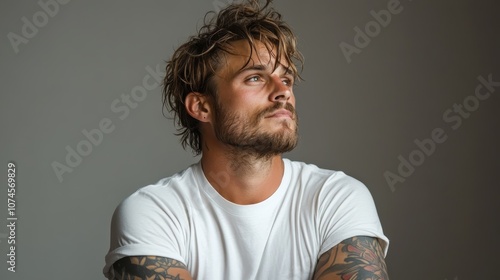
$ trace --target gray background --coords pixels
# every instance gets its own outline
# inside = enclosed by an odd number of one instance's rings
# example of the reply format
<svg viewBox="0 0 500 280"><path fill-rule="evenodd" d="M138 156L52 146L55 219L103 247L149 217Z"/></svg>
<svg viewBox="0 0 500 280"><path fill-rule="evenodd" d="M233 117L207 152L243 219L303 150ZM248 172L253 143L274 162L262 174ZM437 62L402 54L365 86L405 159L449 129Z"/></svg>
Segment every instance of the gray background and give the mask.
<svg viewBox="0 0 500 280"><path fill-rule="evenodd" d="M300 48L306 59L302 82L296 88L301 135L299 147L286 157L316 164L325 168L342 170L364 182L374 197L385 232L391 241L387 262L392 279L497 279L499 239L499 124L500 86L474 109L455 131L443 117L445 112L473 96L480 75L500 82L498 22L498 5L493 1L401 1L401 12L393 15L390 22L348 63L339 46L341 42L354 44L355 26L362 28L374 18L369 11L387 9L387 1L278 1L274 4L297 33ZM7 224L7 161L17 163L17 273L7 272L7 227L0 226L0 279L103 279L101 272L108 247L110 218L117 204L136 189L182 169L199 159L179 146L172 122L162 116L160 88L155 88L123 119L110 106L131 92L148 74L146 67L162 66L175 47L196 31L205 12L218 8L217 1L73 1L59 5L59 10L43 24L27 43L19 44L17 54L8 38L10 31L22 36L23 16L33 23L33 16L43 10L37 1L10 1L0 3L1 151L0 193L1 225ZM384 177L386 170L398 174L399 154L406 159L417 147L413 140L429 138L434 128L442 128L447 137L404 182L397 182L392 191ZM67 146L73 149L85 139L82 131L96 129L105 117L116 127L70 172L64 173L61 182L54 173L52 162L66 164Z"/></svg>

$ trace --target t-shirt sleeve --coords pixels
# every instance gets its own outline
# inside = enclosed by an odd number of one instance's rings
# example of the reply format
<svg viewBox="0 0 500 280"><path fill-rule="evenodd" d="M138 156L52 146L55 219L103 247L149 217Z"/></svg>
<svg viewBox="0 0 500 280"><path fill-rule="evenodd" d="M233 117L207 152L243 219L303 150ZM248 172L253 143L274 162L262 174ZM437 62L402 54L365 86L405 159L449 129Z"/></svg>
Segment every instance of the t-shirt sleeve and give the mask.
<svg viewBox="0 0 500 280"><path fill-rule="evenodd" d="M344 240L356 236L367 236L379 238L385 256L387 253L389 241L384 234L373 199L369 191L365 185L359 181L341 172L336 172L325 184L318 197L319 206L318 211L319 230L320 240L322 241L318 257L330 249Z"/></svg>
<svg viewBox="0 0 500 280"><path fill-rule="evenodd" d="M111 225L111 233L110 248L108 253L105 258L106 263L103 272L107 278L112 264L123 257L144 255L159 256L171 258L185 263L182 250L185 238L183 232L183 212L175 209L183 209L178 201L174 198L168 200L168 205L152 193L144 190L140 190L125 199L116 209L113 215Z"/></svg>

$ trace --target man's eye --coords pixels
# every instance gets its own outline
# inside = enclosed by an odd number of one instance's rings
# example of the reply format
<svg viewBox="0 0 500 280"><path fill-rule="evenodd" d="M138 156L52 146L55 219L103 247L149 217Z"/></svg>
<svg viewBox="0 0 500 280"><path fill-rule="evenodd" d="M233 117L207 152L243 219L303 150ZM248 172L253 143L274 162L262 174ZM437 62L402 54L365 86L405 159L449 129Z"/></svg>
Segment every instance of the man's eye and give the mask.
<svg viewBox="0 0 500 280"><path fill-rule="evenodd" d="M293 81L289 79L284 79L282 80L283 84L284 84L288 86L292 86L293 85Z"/></svg>
<svg viewBox="0 0 500 280"><path fill-rule="evenodd" d="M258 76L253 76L249 78L248 81L253 82L259 81L260 79L260 77Z"/></svg>

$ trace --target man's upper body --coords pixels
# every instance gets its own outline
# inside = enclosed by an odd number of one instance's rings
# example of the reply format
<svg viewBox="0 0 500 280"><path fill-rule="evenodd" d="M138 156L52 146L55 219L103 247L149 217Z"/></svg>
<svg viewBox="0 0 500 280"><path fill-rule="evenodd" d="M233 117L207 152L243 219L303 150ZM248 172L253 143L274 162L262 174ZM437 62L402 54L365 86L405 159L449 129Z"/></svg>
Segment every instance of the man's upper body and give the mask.
<svg viewBox="0 0 500 280"><path fill-rule="evenodd" d="M230 202L214 189L204 174L200 162L179 173L140 189L123 201L113 216L111 249L106 259L107 264L104 270L109 277L110 265L126 256L145 256L149 255L167 257L186 265L186 269L194 279L311 279L319 257L336 245L355 236L371 236L380 240L381 250L387 250L388 239L383 234L372 197L362 183L343 173L319 168L313 165L283 159L284 173L278 189L269 197L259 203L243 205ZM337 269L339 273L347 274L357 268L365 273L377 274L377 258L369 258L362 264L351 261L351 266ZM357 249L349 252L352 259L362 260L364 255L377 254L374 244L354 245Z"/></svg>
<svg viewBox="0 0 500 280"><path fill-rule="evenodd" d="M199 34L177 49L167 66L164 91L164 102L174 113L179 125L182 144L202 155L200 162L184 171L138 191L125 200L117 209L113 218L111 246L104 272L109 279L309 279L388 279L384 257L389 243L382 231L373 200L364 185L343 173L320 169L314 166L282 159L282 154L293 149L298 141L298 125L293 87L298 74L295 62L303 59L296 48L295 36L276 11L268 8L269 0L262 9L255 0L245 4L234 4L223 10L200 30Z"/></svg>

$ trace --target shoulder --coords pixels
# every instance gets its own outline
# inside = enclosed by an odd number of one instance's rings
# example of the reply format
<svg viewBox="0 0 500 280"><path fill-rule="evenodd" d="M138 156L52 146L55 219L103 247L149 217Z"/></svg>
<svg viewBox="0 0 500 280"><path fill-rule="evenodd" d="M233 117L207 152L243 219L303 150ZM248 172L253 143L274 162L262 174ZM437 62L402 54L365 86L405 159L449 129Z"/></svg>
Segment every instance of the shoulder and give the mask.
<svg viewBox="0 0 500 280"><path fill-rule="evenodd" d="M289 174L295 182L299 182L306 187L308 191L314 191L319 195L323 196L328 194L343 195L347 195L355 193L365 194L363 195L369 194L367 187L360 181L355 178L348 175L342 171L327 169L319 167L317 165L285 159L285 161L290 167L291 172Z"/></svg>
<svg viewBox="0 0 500 280"><path fill-rule="evenodd" d="M138 222L142 220L146 222L144 218L146 216L154 219L167 213L177 213L179 217L189 210L189 205L193 204L192 200L196 192L199 192L195 175L194 166L190 167L169 177L163 178L155 183L140 188L125 198L116 208L113 217L113 221L118 222L123 219L130 220L135 218Z"/></svg>
<svg viewBox="0 0 500 280"><path fill-rule="evenodd" d="M320 252L323 253L330 249L341 241L354 236L369 236L378 238L384 252L387 252L388 240L384 234L381 226L376 207L375 202L368 187L361 181L341 171L330 170L321 168L311 164L307 164L300 162L290 162L296 173L301 174L296 178L291 178L301 180L306 183L302 188L304 193L308 194L308 201L312 203L313 215L318 223L317 227L322 245Z"/></svg>
<svg viewBox="0 0 500 280"><path fill-rule="evenodd" d="M343 221L369 218L377 223L378 219L375 204L372 196L365 184L353 177L348 175L343 172L321 168L315 165L290 161L293 170L296 174L292 176L291 181L294 185L293 195L299 194L302 199L302 203L306 203L311 210L312 215L321 221L328 221L324 224L332 225L330 224L341 219Z"/></svg>
<svg viewBox="0 0 500 280"><path fill-rule="evenodd" d="M120 206L124 205L149 204L160 204L166 200L170 201L180 199L185 196L189 196L192 192L197 190L196 165L193 165L185 169L168 177L162 178L155 183L144 186L135 191L123 200Z"/></svg>

